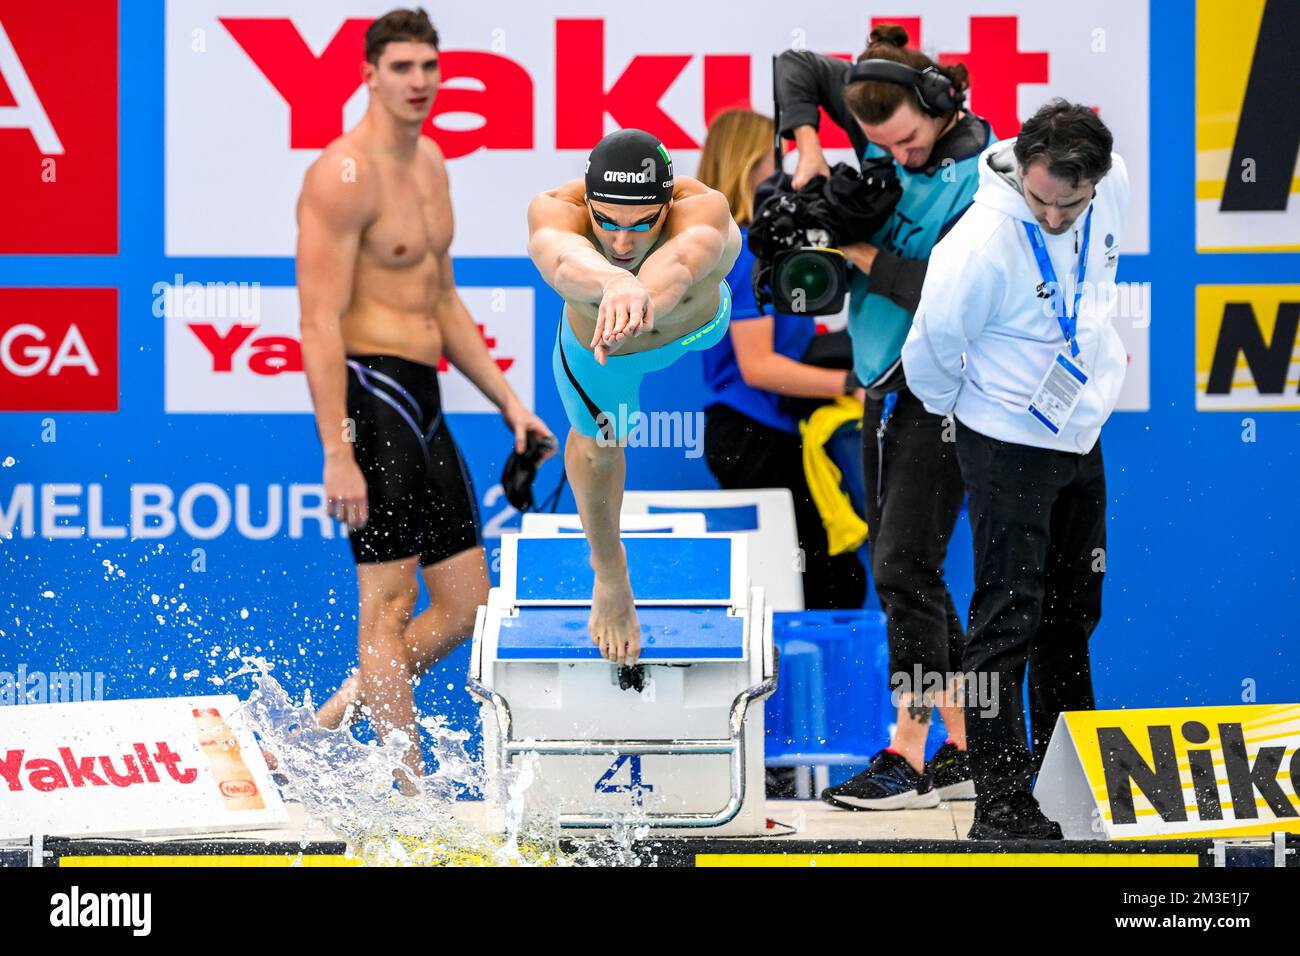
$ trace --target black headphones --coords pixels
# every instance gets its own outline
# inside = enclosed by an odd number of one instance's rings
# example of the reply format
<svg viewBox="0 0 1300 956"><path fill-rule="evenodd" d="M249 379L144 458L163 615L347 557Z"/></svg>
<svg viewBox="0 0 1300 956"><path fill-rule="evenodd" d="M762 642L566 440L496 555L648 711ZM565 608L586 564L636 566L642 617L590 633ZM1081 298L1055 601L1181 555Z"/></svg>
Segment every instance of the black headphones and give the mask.
<svg viewBox="0 0 1300 956"><path fill-rule="evenodd" d="M912 89L924 111L933 116L941 116L961 109L964 99L964 93L958 90L951 80L933 66L917 70L905 64L885 59L868 59L853 64L846 76L845 85L866 80L892 83Z"/></svg>

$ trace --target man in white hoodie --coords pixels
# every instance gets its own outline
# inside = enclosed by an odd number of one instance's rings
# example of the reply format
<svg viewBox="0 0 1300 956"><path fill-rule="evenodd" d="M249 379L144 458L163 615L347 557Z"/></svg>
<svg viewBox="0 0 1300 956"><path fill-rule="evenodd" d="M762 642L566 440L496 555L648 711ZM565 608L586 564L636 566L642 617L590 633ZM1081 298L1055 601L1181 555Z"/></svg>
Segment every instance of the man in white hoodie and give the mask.
<svg viewBox="0 0 1300 956"><path fill-rule="evenodd" d="M933 250L919 305L902 356L907 385L932 413L954 416L958 460L968 495L975 553L975 586L963 664L973 686L996 689L996 710L967 697L967 742L978 795L970 839L1060 839L1060 826L1043 815L1030 790L1059 713L1094 708L1087 642L1100 617L1105 554L1105 480L1099 435L1118 398L1128 359L1112 321L1120 239L1129 197L1128 176L1107 128L1090 108L1057 100L1046 105L1024 124L1017 138L996 143L982 153L974 204ZM1033 747L1026 744L1022 696L1027 664Z"/></svg>

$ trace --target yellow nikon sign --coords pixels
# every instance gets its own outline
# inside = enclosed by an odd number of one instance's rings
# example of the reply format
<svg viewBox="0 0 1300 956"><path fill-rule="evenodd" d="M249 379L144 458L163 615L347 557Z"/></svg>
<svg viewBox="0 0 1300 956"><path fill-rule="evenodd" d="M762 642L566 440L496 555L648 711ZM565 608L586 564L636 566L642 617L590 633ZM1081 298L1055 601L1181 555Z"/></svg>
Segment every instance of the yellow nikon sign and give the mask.
<svg viewBox="0 0 1300 956"><path fill-rule="evenodd" d="M1300 285L1215 285L1196 288L1196 408L1201 411L1300 410Z"/></svg>
<svg viewBox="0 0 1300 956"><path fill-rule="evenodd" d="M1047 816L1060 822L1068 839L1135 839L1159 837L1191 837L1264 836L1277 831L1300 832L1300 704L1076 712L1061 715L1034 790Z"/></svg>
<svg viewBox="0 0 1300 956"><path fill-rule="evenodd" d="M1300 251L1300 110L1288 108L1300 87L1300 62L1295 43L1300 33L1300 4L1292 0L1197 0L1196 107L1196 207L1198 252Z"/></svg>

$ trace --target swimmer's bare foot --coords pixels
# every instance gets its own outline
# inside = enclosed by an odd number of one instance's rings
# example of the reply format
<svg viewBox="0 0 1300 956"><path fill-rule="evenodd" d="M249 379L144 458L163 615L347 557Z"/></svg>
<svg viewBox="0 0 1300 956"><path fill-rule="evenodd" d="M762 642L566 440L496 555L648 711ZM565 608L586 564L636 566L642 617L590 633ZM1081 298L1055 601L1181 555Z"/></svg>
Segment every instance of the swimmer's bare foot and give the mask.
<svg viewBox="0 0 1300 956"><path fill-rule="evenodd" d="M619 576L608 575L604 578L597 572L593 592L589 629L593 642L605 658L618 665L632 665L638 659L640 630L629 580L625 568Z"/></svg>

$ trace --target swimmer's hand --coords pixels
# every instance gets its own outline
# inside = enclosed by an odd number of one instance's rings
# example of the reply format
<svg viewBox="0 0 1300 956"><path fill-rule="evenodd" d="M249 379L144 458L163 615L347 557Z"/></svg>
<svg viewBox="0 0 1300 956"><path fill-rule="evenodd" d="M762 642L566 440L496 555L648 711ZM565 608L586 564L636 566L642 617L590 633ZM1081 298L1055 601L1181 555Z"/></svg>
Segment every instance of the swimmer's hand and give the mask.
<svg viewBox="0 0 1300 956"><path fill-rule="evenodd" d="M326 453L323 481L328 513L334 519L346 523L350 529L361 529L368 520L367 484L350 447L346 446L342 451Z"/></svg>
<svg viewBox="0 0 1300 956"><path fill-rule="evenodd" d="M596 326L590 346L597 361L603 365L608 355L613 354L629 339L651 330L654 322L654 309L649 293L631 273L616 277L607 283L598 309Z"/></svg>
<svg viewBox="0 0 1300 956"><path fill-rule="evenodd" d="M505 423L515 436L514 450L519 454L524 454L527 448L529 436L534 436L550 447L538 461L538 465L557 453L558 442L552 432L538 416L524 407L514 396L502 408L502 416Z"/></svg>

